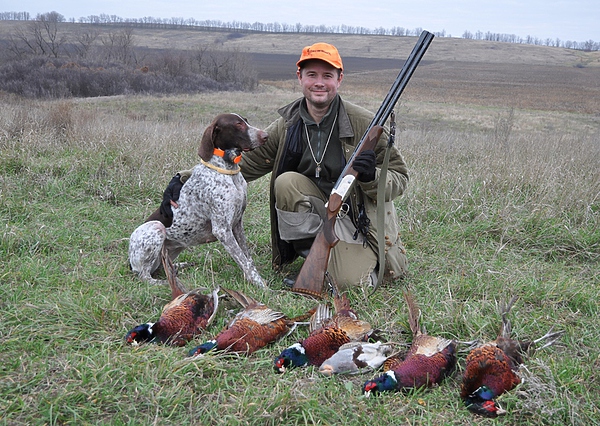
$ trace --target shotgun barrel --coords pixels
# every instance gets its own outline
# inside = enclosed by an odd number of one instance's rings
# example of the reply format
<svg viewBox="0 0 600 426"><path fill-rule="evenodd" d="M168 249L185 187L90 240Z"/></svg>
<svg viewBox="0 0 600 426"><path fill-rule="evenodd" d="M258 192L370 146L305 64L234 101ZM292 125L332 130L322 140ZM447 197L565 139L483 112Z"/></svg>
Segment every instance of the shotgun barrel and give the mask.
<svg viewBox="0 0 600 426"><path fill-rule="evenodd" d="M433 39L434 35L426 31L423 31L401 70L395 80L360 141L357 145L348 162L337 181L332 192L340 192L339 187L343 187L346 195L352 185L348 188L344 181L348 170L351 166L355 157L365 149L362 146L364 141L368 138L370 130L375 126L383 126L389 117L409 81Z"/></svg>

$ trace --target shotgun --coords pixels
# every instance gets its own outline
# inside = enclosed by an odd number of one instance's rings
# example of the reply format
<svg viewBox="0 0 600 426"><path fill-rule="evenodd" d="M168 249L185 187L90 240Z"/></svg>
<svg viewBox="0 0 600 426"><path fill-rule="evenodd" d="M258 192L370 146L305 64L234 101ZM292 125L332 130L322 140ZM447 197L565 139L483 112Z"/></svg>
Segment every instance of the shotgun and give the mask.
<svg viewBox="0 0 600 426"><path fill-rule="evenodd" d="M354 160L362 151L374 149L383 131L383 126L392 112L394 107L407 84L434 37L430 32L423 31L388 93L348 161L340 175L331 193L326 206L327 216L311 247L310 251L303 264L293 287L291 291L307 294L316 297L323 297L323 288L331 249L338 243L339 239L335 233L334 228L338 214L355 183L357 173L352 167ZM384 232L381 224L379 232Z"/></svg>

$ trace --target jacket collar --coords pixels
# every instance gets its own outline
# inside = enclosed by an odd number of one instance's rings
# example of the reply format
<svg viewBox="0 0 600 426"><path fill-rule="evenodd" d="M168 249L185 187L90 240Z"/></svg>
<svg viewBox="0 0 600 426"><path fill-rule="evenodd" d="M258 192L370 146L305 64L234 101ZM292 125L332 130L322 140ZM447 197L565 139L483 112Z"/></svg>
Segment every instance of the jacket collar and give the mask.
<svg viewBox="0 0 600 426"><path fill-rule="evenodd" d="M300 98L287 105L279 109L278 112L280 116L284 118L286 122L285 127L289 128L300 120L300 105L304 98ZM339 99L338 128L340 138L350 138L355 136L345 107L345 103L342 98L338 95Z"/></svg>

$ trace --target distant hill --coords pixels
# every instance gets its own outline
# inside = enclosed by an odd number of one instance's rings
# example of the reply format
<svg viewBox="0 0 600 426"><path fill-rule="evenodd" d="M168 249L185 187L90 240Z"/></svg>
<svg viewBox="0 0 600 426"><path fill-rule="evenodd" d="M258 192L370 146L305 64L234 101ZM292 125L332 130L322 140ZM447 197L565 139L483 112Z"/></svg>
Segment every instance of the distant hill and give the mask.
<svg viewBox="0 0 600 426"><path fill-rule="evenodd" d="M453 38L434 38L412 82L407 99L436 102L452 102L525 108L593 113L600 111L600 51L590 52L554 47ZM235 51L247 54L260 80L275 82L295 79L295 64L303 47L318 41L325 41L336 45L344 60L346 81L350 84L371 86L374 94L385 93L413 47L418 37L332 34L279 33L239 33L223 31L204 31L194 28L163 29L159 28L134 28L133 33L134 46L147 52L191 50L201 48L216 51ZM74 32L96 31L102 36L114 31L116 27L85 24L61 23L59 29ZM23 22L15 21L0 21L0 43L5 42ZM362 78L366 72L369 78Z"/></svg>
<svg viewBox="0 0 600 426"><path fill-rule="evenodd" d="M210 31L184 27L171 29L135 27L134 32L136 46L152 49L164 49L177 50L192 49L200 45L234 49L238 49L243 52L266 54L286 54L298 56L302 48L317 41L325 41L336 45L343 57L371 58L404 60L414 44L416 37L343 34L273 33L241 33L222 31ZM427 53L427 60L442 61L560 65L570 66L582 63L588 66L600 66L600 51L587 52L565 48L447 37L436 37ZM61 28L74 32L93 30L101 35L115 30L116 26L67 23L60 23ZM19 27L25 25L26 21L0 21L0 41L5 40Z"/></svg>

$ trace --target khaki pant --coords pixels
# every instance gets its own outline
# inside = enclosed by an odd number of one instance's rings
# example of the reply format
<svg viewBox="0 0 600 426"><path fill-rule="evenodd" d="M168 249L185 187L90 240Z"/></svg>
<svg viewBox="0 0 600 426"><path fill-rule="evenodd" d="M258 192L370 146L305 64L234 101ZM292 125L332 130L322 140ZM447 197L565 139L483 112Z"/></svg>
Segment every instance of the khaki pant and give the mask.
<svg viewBox="0 0 600 426"><path fill-rule="evenodd" d="M329 197L321 191L312 180L299 173L293 172L286 172L277 177L275 181L274 191L280 236L283 240L290 242L315 237L321 229L326 213L325 204ZM331 250L328 265L328 270L340 289L360 285L370 285L376 281L377 254L368 246L363 246L362 235L356 240L352 239L356 229L348 216L336 219L335 232L340 240Z"/></svg>

